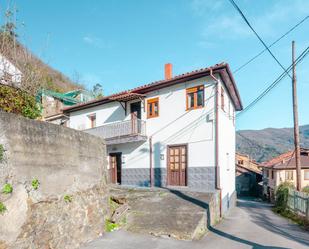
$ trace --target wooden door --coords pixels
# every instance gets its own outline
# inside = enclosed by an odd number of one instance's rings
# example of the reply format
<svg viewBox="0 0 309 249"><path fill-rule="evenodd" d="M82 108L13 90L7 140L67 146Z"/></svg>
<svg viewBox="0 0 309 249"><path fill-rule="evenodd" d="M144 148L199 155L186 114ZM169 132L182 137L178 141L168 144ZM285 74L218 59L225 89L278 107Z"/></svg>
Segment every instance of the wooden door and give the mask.
<svg viewBox="0 0 309 249"><path fill-rule="evenodd" d="M168 149L168 184L172 186L186 186L187 184L187 146L185 145L178 145L176 146L169 146Z"/></svg>
<svg viewBox="0 0 309 249"><path fill-rule="evenodd" d="M117 182L117 156L115 155L110 155L110 171L111 183L116 184Z"/></svg>

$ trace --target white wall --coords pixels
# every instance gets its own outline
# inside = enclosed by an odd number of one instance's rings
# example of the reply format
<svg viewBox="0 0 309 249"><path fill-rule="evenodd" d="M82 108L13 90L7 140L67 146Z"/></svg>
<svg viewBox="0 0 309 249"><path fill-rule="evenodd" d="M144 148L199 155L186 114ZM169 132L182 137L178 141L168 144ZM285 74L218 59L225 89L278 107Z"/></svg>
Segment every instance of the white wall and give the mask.
<svg viewBox="0 0 309 249"><path fill-rule="evenodd" d="M235 109L227 93L227 91L221 81L220 81L218 97L219 96L218 102L219 106L218 111L218 121L219 125L218 132L219 156L220 178L220 183L222 191L222 199L229 199L235 191L235 132L234 111ZM224 89L224 111L221 107L221 85Z"/></svg>

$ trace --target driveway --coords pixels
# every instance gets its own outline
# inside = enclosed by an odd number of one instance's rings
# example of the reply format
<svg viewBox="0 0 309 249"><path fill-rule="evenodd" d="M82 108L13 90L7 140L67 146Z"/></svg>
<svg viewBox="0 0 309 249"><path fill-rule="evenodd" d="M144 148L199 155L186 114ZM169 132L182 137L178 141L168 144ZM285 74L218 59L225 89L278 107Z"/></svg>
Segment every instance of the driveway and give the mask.
<svg viewBox="0 0 309 249"><path fill-rule="evenodd" d="M129 249L141 248L154 249L163 249L172 248L183 249L187 248L194 249L219 249L223 248L236 249L246 248L263 249L309 249L309 232L304 231L297 225L290 222L286 219L276 215L272 212L269 204L248 199L238 200L238 204L219 225L210 228L210 232L200 241L179 241L167 238L159 238L148 235L135 234L124 231L118 231L105 234L104 237L98 239L81 248L82 249L101 249L106 248Z"/></svg>

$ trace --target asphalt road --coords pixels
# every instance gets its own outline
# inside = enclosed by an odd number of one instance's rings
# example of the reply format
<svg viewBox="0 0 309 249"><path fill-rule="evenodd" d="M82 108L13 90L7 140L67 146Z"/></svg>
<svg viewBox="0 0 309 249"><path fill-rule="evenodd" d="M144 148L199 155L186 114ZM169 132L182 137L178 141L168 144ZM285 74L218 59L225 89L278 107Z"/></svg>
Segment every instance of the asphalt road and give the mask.
<svg viewBox="0 0 309 249"><path fill-rule="evenodd" d="M201 241L179 241L172 239L158 238L148 235L134 234L124 231L118 231L106 234L102 237L84 246L80 249L101 249L106 248L129 249L143 248L152 249L165 249L172 248L183 249L187 248L194 249L237 249L247 248L262 249L309 249L309 232L303 230L297 225L273 213L269 204L264 203L251 200L239 200L237 207L233 209L227 217L218 225L210 229L210 231Z"/></svg>

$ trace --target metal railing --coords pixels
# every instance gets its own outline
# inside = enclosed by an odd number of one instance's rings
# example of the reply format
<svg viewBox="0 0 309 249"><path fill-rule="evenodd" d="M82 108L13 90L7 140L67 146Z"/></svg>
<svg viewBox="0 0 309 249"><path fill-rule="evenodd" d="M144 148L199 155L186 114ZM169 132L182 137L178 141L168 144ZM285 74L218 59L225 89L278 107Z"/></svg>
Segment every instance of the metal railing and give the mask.
<svg viewBox="0 0 309 249"><path fill-rule="evenodd" d="M102 137L105 139L109 139L127 136L135 135L139 135L146 136L146 123L144 120L136 119L130 119L132 120L121 121L107 124L86 130L84 131L90 134Z"/></svg>
<svg viewBox="0 0 309 249"><path fill-rule="evenodd" d="M293 190L291 190L289 191L288 202L288 208L297 214L302 214L300 215L305 216L309 221L309 194Z"/></svg>

